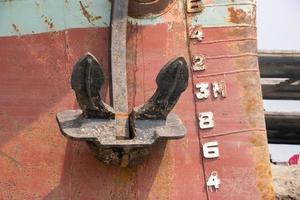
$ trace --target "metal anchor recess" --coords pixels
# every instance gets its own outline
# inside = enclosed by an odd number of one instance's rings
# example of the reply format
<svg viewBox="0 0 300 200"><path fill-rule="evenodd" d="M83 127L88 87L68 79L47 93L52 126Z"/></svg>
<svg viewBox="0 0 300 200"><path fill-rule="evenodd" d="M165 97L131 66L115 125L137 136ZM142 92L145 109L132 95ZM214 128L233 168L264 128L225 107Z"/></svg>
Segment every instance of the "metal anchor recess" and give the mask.
<svg viewBox="0 0 300 200"><path fill-rule="evenodd" d="M111 26L111 71L113 108L103 102L100 95L101 88L104 82L104 76L102 67L94 56L87 52L74 66L71 79L71 84L72 88L75 92L77 101L81 109L75 110L67 110L57 114L57 120L62 134L73 139L86 141L97 158L105 163L124 166L138 164L149 152L149 148L155 143L162 140L173 139L178 139L185 136L186 130L178 116L173 113L169 114L177 102L182 92L187 88L188 80L188 69L186 61L183 57L176 58L168 62L161 70L156 78L157 88L155 92L151 98L141 106L135 108L130 112L128 111L127 88L126 65L126 37L128 6L128 0L114 0L113 4Z"/></svg>

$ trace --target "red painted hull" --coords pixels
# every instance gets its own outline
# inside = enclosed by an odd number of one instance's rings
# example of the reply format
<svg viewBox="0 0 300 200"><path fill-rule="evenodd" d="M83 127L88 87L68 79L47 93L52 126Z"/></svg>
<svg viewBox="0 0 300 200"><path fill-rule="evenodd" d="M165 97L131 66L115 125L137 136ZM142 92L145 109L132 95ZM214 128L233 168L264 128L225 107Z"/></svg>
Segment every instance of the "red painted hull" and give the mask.
<svg viewBox="0 0 300 200"><path fill-rule="evenodd" d="M271 179L266 148L266 139L258 71L256 53L255 29L247 27L229 28L204 28L206 39L201 43L190 47L192 52L198 52L207 56L207 69L204 74L191 74L188 88L183 94L174 110L180 117L187 128L187 136L181 140L168 142L167 146L158 146L145 161L142 165L132 168L121 168L104 165L95 159L85 143L68 140L61 135L55 120L56 112L77 107L74 95L69 83L72 66L82 54L88 51L95 55L103 64L106 76L109 77L108 62L109 55L108 42L108 29L101 28L85 29L74 29L58 32L0 38L0 122L0 164L1 168L0 181L0 199L86 199L90 200L103 199L225 199L235 200L246 199L272 199ZM129 26L128 34L127 72L129 93L129 108L140 105L152 95L156 88L155 78L161 67L172 58L182 55L188 60L190 60L184 23L181 23L170 32L166 24L151 26ZM218 80L226 80L228 97L224 99L195 100L194 82L211 82ZM213 138L219 138L221 156L216 160L206 160L201 156L201 145ZM197 112L214 111L216 124L213 130L198 131ZM221 189L215 193L207 191L205 183L212 170L217 170L222 180ZM109 100L109 88L107 84L102 94Z"/></svg>

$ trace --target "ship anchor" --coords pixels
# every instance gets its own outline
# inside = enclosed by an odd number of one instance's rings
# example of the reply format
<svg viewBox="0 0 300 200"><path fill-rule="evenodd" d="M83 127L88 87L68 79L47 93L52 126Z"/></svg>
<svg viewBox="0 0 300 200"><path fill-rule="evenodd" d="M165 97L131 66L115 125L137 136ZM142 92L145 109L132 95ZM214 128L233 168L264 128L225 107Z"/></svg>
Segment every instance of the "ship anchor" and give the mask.
<svg viewBox="0 0 300 200"><path fill-rule="evenodd" d="M86 141L92 151L99 160L105 163L124 166L138 164L149 153L149 149L153 144L163 140L183 138L186 133L186 129L177 115L170 112L177 102L182 92L187 88L188 82L188 69L186 61L183 57L177 57L167 63L160 71L156 79L157 89L151 98L141 106L135 107L132 111L128 111L126 65L126 35L128 11L128 0L114 0L112 9L111 30L111 68L112 90L112 100L113 108L103 102L100 94L101 88L104 83L104 76L101 64L97 60L91 53L86 53L74 66L71 78L71 84L72 88L75 92L80 109L74 110L67 110L57 114L57 120L62 134L69 138Z"/></svg>

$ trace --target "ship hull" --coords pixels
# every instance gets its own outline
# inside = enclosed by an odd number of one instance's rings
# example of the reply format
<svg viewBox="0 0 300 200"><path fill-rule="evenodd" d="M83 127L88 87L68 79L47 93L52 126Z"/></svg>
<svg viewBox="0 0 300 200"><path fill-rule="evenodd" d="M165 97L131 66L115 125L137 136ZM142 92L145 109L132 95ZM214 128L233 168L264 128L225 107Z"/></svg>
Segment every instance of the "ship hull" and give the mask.
<svg viewBox="0 0 300 200"><path fill-rule="evenodd" d="M2 172L0 176L0 199L7 199L173 199L208 199L213 200L274 199L267 150L267 145L256 51L255 4L251 1L242 1L237 5L225 1L222 6L210 1L204 1L208 6L199 14L186 14L184 2L177 2L164 14L151 19L129 19L127 35L127 80L129 109L142 104L151 97L156 88L155 78L164 64L175 57L184 56L192 68L192 55L204 55L206 71L196 72L190 69L190 78L188 88L182 95L173 111L180 117L187 130L187 136L183 139L157 145L142 164L131 168L121 168L100 163L94 158L87 145L83 142L68 140L61 135L54 116L62 110L78 108L75 97L70 86L70 78L72 67L85 52L92 52L103 65L106 82L101 92L105 102L109 103L109 74L109 1L85 1L74 3L62 1L55 5L49 1L39 1L39 6L28 0L27 5L21 4L25 1L0 2L4 15L10 16L9 20L0 19L5 29L0 32L0 161ZM214 98L212 92L207 99L197 99L197 83L225 82L226 86L226 97ZM210 141L217 141L220 154L218 158L208 159L203 156L203 146ZM206 129L199 127L199 113L212 112L214 117L214 127ZM217 171L222 184L217 192L207 188L206 183L212 171ZM201 42L190 39L189 30L191 26L201 26L204 36ZM33 10L32 13L22 20L13 15L20 15ZM40 22L30 21L32 15L39 18ZM23 7L23 12L17 13Z"/></svg>

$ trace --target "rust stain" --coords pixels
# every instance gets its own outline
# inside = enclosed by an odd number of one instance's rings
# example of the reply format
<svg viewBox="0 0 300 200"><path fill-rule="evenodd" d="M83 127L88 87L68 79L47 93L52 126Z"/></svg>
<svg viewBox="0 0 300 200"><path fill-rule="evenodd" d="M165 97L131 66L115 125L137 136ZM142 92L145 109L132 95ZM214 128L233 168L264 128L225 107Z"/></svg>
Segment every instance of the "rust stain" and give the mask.
<svg viewBox="0 0 300 200"><path fill-rule="evenodd" d="M13 157L4 152L0 151L0 157L3 157L7 159L14 164L20 166L21 164Z"/></svg>
<svg viewBox="0 0 300 200"><path fill-rule="evenodd" d="M241 23L250 23L251 21L251 16L247 14L244 10L240 9L236 9L233 7L229 7L228 9L230 20L229 18L230 22L238 24Z"/></svg>
<svg viewBox="0 0 300 200"><path fill-rule="evenodd" d="M49 29L52 29L54 26L52 19L52 18L42 15L42 17L44 21L47 25Z"/></svg>
<svg viewBox="0 0 300 200"><path fill-rule="evenodd" d="M275 199L273 186L272 185L272 174L270 168L270 164L267 158L268 158L268 150L266 145L265 144L267 143L266 132L253 132L251 138L251 142L253 146L252 153L253 154L252 158L254 159L256 174L257 180L256 178L256 183L257 187L260 192L261 199L268 200L273 200Z"/></svg>
<svg viewBox="0 0 300 200"><path fill-rule="evenodd" d="M173 180L175 171L174 166L171 164L174 163L174 159L171 154L170 145L167 144L165 151L162 158L161 165L160 165L156 175L153 182L152 187L149 193L149 199L160 199L167 200L171 199L171 192L172 184L171 184Z"/></svg>
<svg viewBox="0 0 300 200"><path fill-rule="evenodd" d="M12 24L12 26L15 32L19 35L21 35L21 34L20 30L16 24Z"/></svg>
<svg viewBox="0 0 300 200"><path fill-rule="evenodd" d="M87 10L88 6L84 6L82 2L80 0L79 4L80 2L80 9L82 12L82 13L88 21L90 23L94 25L93 22L99 19L101 19L101 16L94 16L90 14Z"/></svg>
<svg viewBox="0 0 300 200"><path fill-rule="evenodd" d="M138 179L142 182L143 192L139 194L137 199L158 200L171 200L172 190L172 184L174 180L175 169L174 168L174 155L172 155L170 142L163 141L165 142L159 143L152 147L151 152L149 156L142 165L138 166L138 172L143 173L147 172L147 176L144 175L142 179Z"/></svg>
<svg viewBox="0 0 300 200"><path fill-rule="evenodd" d="M114 181L116 185L115 188L116 191L112 193L111 194L111 199L137 199L136 196L136 195L133 191L135 187L137 178L137 167L135 166L131 168L129 167L123 168L119 168L118 175L114 177Z"/></svg>
<svg viewBox="0 0 300 200"><path fill-rule="evenodd" d="M256 76L256 72L251 72L253 73L248 73L240 74L236 76L237 79L240 84L240 89L239 87L240 94L242 101L241 100L244 115L248 123L251 127L262 128L264 128L264 125L262 117L263 116L262 112L263 112L262 108L261 97L259 94L258 83L257 85L258 76Z"/></svg>

